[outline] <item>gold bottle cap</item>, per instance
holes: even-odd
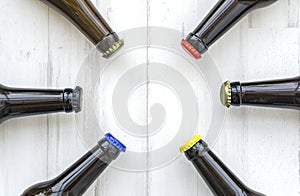
[[[198,134],[196,135],[191,139],[179,148],[180,152],[182,153],[188,150],[193,146],[199,141],[202,139],[202,136]]]
[[[223,83],[220,90],[220,99],[222,104],[227,107],[230,107],[231,103],[231,86],[230,81],[227,81]]]
[[[120,40],[119,40],[112,45],[108,50],[103,53],[103,57],[106,58],[110,57],[110,56],[124,45],[124,41],[122,39]]]

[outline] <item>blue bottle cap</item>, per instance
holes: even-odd
[[[110,133],[106,133],[105,136],[106,139],[113,145],[121,151],[125,152],[126,150],[126,146],[123,144]]]

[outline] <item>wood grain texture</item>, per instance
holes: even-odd
[[[12,86],[54,88],[75,87],[77,74],[84,58],[92,48],[91,43],[64,18],[37,0],[0,0],[0,41],[1,83]],[[247,185],[268,195],[299,195],[300,189],[299,161],[300,131],[300,116],[298,111],[241,107],[228,110],[222,132],[213,150]],[[247,81],[295,76],[300,74],[299,53],[299,0],[280,0],[270,7],[255,11],[241,21],[214,45],[210,49],[209,53],[217,65],[224,80],[233,80]],[[74,114],[55,114],[51,115],[31,117],[11,120],[0,125],[0,196],[18,195],[31,184],[51,178],[57,175],[87,151],[77,131]],[[119,195],[130,196],[152,195],[157,196],[211,195],[210,191],[189,162],[182,156],[174,162],[162,168],[146,172],[130,172],[109,168],[90,188],[85,195],[90,196],[104,195],[109,196]],[[113,29],[117,32],[132,28],[144,26],[164,26],[181,32],[183,37],[192,30],[206,14],[216,1],[193,0],[189,1],[177,0],[134,0],[130,1],[112,0],[92,0]],[[149,87],[140,90],[141,103],[133,108],[134,118],[144,123],[148,122]],[[114,127],[107,121],[103,126],[107,128]],[[151,142],[146,147],[151,150]],[[106,85],[104,92],[111,87]],[[147,77],[147,73],[141,77]]]

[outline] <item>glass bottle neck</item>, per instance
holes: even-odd
[[[207,51],[208,47],[209,47],[223,35],[234,25],[247,14],[253,10],[263,7],[267,6],[275,2],[277,0],[219,0],[217,3],[208,14],[195,29],[193,32],[188,35],[186,39],[198,52],[202,54]]]
[[[52,196],[63,195],[82,195],[96,179],[108,166],[113,160],[117,158],[121,151],[118,149],[104,138],[99,141],[97,145],[88,152],[72,165],[57,177],[49,181],[40,183],[32,186],[25,191],[22,195],[25,196],[39,195],[39,194]]]
[[[235,106],[244,105],[249,105],[271,107],[284,108],[295,109],[300,110],[300,76],[296,77],[287,79],[273,80],[267,81],[251,82],[245,83],[235,82],[231,83],[231,105]]]
[[[242,196],[249,195],[255,195],[259,196],[264,195],[254,191],[249,188],[237,177],[225,165],[208,147],[206,143],[202,140],[201,140],[187,151],[185,153],[186,157],[192,162],[194,166],[207,184],[210,189],[214,195],[223,195],[234,196],[238,195]]]
[[[58,112],[80,112],[80,99],[82,90],[79,86],[74,89],[55,90],[41,89],[31,89],[13,88],[7,87],[0,85],[0,122],[11,118],[31,115],[44,114]]]
[[[119,39],[118,35],[114,32],[105,20],[98,11],[97,9],[90,0],[40,0],[51,7],[56,10],[64,16],[82,32],[97,48],[100,52],[104,54],[104,57],[107,57],[116,50],[123,45],[123,42]]]
[[[59,12],[63,15],[79,29],[83,33],[87,36],[92,43],[96,44],[101,41],[104,37],[112,32],[112,30],[94,6],[90,0],[63,0],[65,1],[57,0],[40,0]]]

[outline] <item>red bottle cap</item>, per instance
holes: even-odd
[[[197,59],[200,59],[201,58],[201,54],[187,41],[183,39],[181,41],[181,45],[193,56]]]

